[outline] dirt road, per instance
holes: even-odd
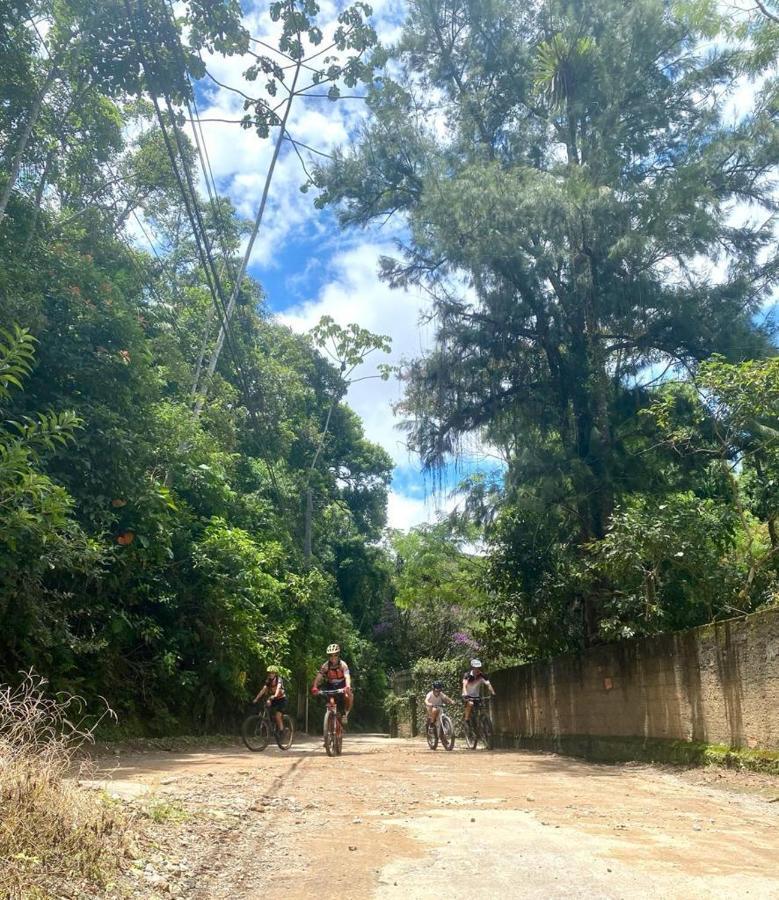
[[[137,849],[137,864],[115,893],[147,898],[175,896],[204,899],[283,897],[287,900],[461,898],[693,898],[728,897],[779,898],[779,802],[779,780],[719,772],[676,772],[641,766],[601,766],[555,756],[521,752],[430,751],[423,740],[404,741],[348,735],[341,759],[327,759],[318,742],[299,743],[286,755],[274,747],[255,755],[236,747],[190,753],[152,753],[118,758],[98,775],[110,779],[108,788],[143,810],[148,834]]]

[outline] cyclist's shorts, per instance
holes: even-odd
[[[345,694],[335,694],[322,697],[322,699],[326,705],[333,701],[337,710],[342,713],[345,708]],[[334,690],[337,688],[327,688]]]
[[[340,679],[342,680],[324,682],[326,683],[322,687],[323,690],[340,690],[346,688],[346,683],[345,679]]]
[[[276,712],[282,712],[286,709],[287,705],[287,697],[282,697],[280,698],[275,698],[271,699],[270,704],[270,713],[272,714]]]

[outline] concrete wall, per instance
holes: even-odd
[[[491,676],[499,698],[493,712],[496,733],[503,744],[537,746],[597,757],[595,746],[641,743],[678,741],[775,751],[779,749],[779,609],[684,632],[596,647],[576,657],[570,656],[496,672]],[[638,756],[626,747],[620,755],[625,759]]]

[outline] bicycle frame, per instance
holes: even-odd
[[[491,696],[479,697],[472,697],[468,696],[463,698],[464,703],[470,702],[473,703],[473,708],[470,719],[473,721],[475,716],[479,717],[482,715],[488,714],[486,711],[485,706],[491,702],[492,698]]]
[[[451,722],[451,718],[445,710],[443,706],[436,708],[439,710],[437,714],[433,723],[440,736],[441,728],[441,723],[444,716]],[[428,722],[431,722],[430,718],[428,716]]]
[[[342,750],[343,730],[341,715],[337,708],[336,697],[347,693],[343,687],[335,690],[319,690],[318,695],[326,698],[326,710],[323,728],[323,735],[325,747],[328,756],[340,755]]]
[[[266,701],[261,701],[262,711],[259,715],[261,721],[267,721],[269,727],[274,735],[278,730],[275,715],[271,713],[271,710]],[[283,712],[282,714],[282,724],[283,722]]]
[[[341,713],[337,711],[336,697],[339,695],[344,696],[347,690],[343,688],[332,690],[326,690],[319,689],[317,696],[323,697],[327,697],[327,704],[328,708],[335,709],[338,716],[340,718]]]
[[[477,746],[480,738],[490,749],[492,741],[492,721],[486,706],[492,701],[492,696],[484,697],[471,697],[464,698],[464,702],[472,702],[473,706],[469,719],[463,718],[463,722],[466,733],[466,743],[468,743],[467,732],[469,727],[472,729],[474,738],[473,749]],[[488,727],[485,728],[484,723],[485,719],[488,723]]]
[[[428,728],[431,724],[435,728],[436,734],[435,745],[439,742],[447,749],[452,749],[454,745],[454,726],[451,718],[446,711],[444,704],[439,707],[434,707],[439,710],[433,723],[428,716]],[[444,737],[443,722],[445,718],[449,725],[448,731],[450,742],[448,746]],[[431,745],[431,750],[436,748]]]

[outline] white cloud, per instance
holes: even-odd
[[[428,301],[420,292],[393,290],[379,280],[377,273],[379,257],[392,252],[394,246],[364,240],[334,254],[330,264],[330,277],[315,297],[281,313],[278,318],[297,332],[304,332],[313,327],[323,315],[329,315],[343,327],[354,321],[374,332],[389,335],[392,340],[392,353],[380,359],[376,354],[355,374],[357,378],[373,374],[379,362],[400,363],[402,359],[417,356],[432,344],[433,327],[419,321]],[[399,421],[391,408],[401,397],[401,386],[395,378],[387,382],[373,379],[352,384],[347,397],[349,404],[362,419],[366,436],[386,449],[395,461],[397,477],[402,478],[403,488],[390,490],[388,505],[388,523],[390,527],[404,530],[437,518],[453,509],[457,501],[446,493],[429,490],[421,475],[418,458],[411,456],[406,448],[404,433],[398,429]]]
[[[237,89],[250,97],[264,96],[272,105],[283,100],[283,88],[275,98],[268,97],[264,87],[266,77],[261,74],[256,81],[247,81],[243,73],[255,61],[250,55],[226,57],[204,54],[207,70],[222,86],[207,78],[198,85],[206,100],[201,99],[200,114],[212,168],[220,190],[231,198],[242,216],[253,219],[259,203],[266,174],[273,153],[275,130],[268,139],[260,139],[252,129],[244,129],[237,122],[245,115],[244,97],[229,88]],[[274,175],[262,227],[249,264],[269,268],[277,264],[277,249],[301,227],[319,227],[312,218],[311,199],[298,190],[307,177],[291,144],[284,142]],[[324,153],[346,142],[366,113],[363,101],[344,99],[334,103],[321,97],[294,99],[287,129],[294,139]],[[372,21],[381,42],[390,43],[397,39],[405,8],[404,0],[374,0]],[[244,15],[244,23],[253,37],[273,46],[278,42],[280,23],[270,21],[267,2],[253,2]],[[325,23],[322,47],[327,45],[337,25],[337,16],[349,3],[322,0],[319,21]],[[310,166],[316,156],[300,147],[301,154]],[[254,44],[254,49],[260,53],[274,54],[264,46]],[[326,93],[326,89],[312,93]]]
[[[343,327],[354,321],[376,333],[387,334],[392,338],[392,353],[385,357],[373,356],[354,374],[357,378],[375,373],[377,362],[395,363],[424,354],[433,344],[434,325],[419,321],[428,304],[428,298],[419,291],[393,290],[377,278],[379,256],[393,253],[394,245],[375,243],[365,239],[332,254],[329,269],[329,277],[314,297],[280,313],[277,318],[297,332],[305,332],[315,326],[323,315],[329,315]],[[388,519],[390,527],[406,529],[427,521],[434,521],[441,515],[452,511],[460,500],[450,494],[458,480],[474,468],[494,468],[501,463],[495,452],[476,435],[465,441],[462,449],[461,470],[450,469],[442,473],[445,482],[436,490],[421,475],[419,459],[407,451],[404,434],[398,427],[400,420],[393,412],[393,405],[401,399],[401,386],[395,378],[387,382],[373,379],[352,384],[346,399],[363,421],[366,436],[386,449],[395,461],[396,483],[389,496]]]
[[[299,192],[306,175],[292,146],[284,143],[269,192],[267,211],[249,264],[258,278],[280,265],[281,248],[293,245],[297,235],[304,236],[308,245],[318,238],[328,277],[315,295],[284,311],[278,318],[300,333],[312,328],[325,313],[344,326],[355,321],[369,330],[392,337],[392,353],[380,360],[376,353],[354,377],[374,374],[378,362],[400,363],[402,359],[417,356],[432,344],[432,327],[420,323],[420,315],[426,304],[421,292],[392,291],[377,275],[379,255],[394,252],[388,234],[368,239],[327,232],[331,221],[316,212],[309,196]],[[236,123],[245,115],[244,98],[226,85],[255,98],[263,93],[265,76],[249,83],[242,73],[255,61],[250,57],[205,56],[208,72],[225,87],[205,78],[199,85],[199,112],[211,166],[219,192],[230,197],[241,216],[254,219],[274,147],[274,132],[265,140]],[[348,397],[349,404],[363,420],[366,436],[389,451],[403,480],[403,490],[392,490],[389,499],[389,523],[394,528],[406,528],[435,518],[452,507],[452,501],[427,491],[416,458],[410,459],[392,407],[402,396],[399,382],[373,379],[352,384]],[[314,97],[293,102],[288,127],[293,138],[326,154],[349,139],[367,113],[362,101],[344,99],[336,103]],[[373,0],[372,23],[384,45],[397,41],[406,9],[405,0]],[[249,3],[243,20],[253,37],[275,46],[281,27],[270,20],[266,1]],[[320,21],[331,21],[324,31],[324,46],[335,28],[337,14],[348,5],[348,0],[320,0]],[[301,258],[298,272],[285,273],[288,283],[299,291],[305,283],[309,261]],[[309,164],[315,157],[302,148],[301,153]],[[255,51],[265,53],[265,48],[255,44]]]
[[[423,523],[435,520],[441,510],[435,504],[432,498],[422,499],[410,496],[391,490],[388,497],[388,526],[393,529],[406,530]]]
[[[392,340],[392,353],[380,359],[375,353],[355,375],[357,379],[374,373],[378,362],[398,364],[402,359],[418,355],[429,347],[432,341],[432,327],[420,323],[420,316],[427,303],[419,292],[392,290],[378,279],[377,272],[379,256],[392,251],[392,247],[365,241],[335,254],[331,262],[332,276],[313,299],[285,311],[277,317],[296,331],[303,332],[314,326],[323,315],[329,315],[342,326],[355,322],[376,333],[389,335]],[[363,420],[367,437],[386,448],[398,465],[407,465],[410,461],[403,433],[397,429],[398,421],[391,408],[401,397],[400,386],[395,378],[385,382],[377,378],[352,384],[347,401]]]

